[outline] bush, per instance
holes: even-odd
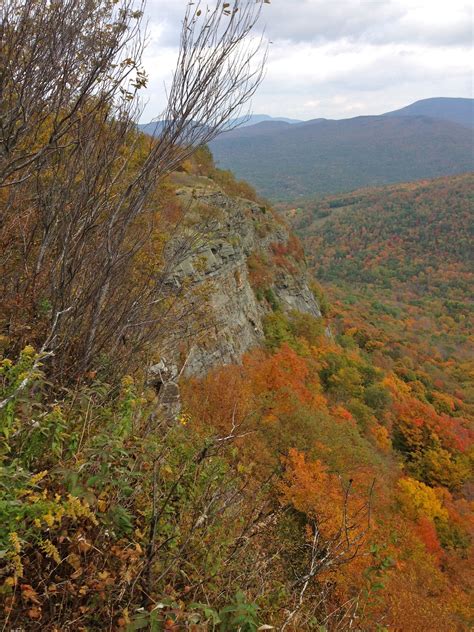
[[[183,415],[172,426],[156,412],[157,401],[127,376],[117,385],[96,381],[69,391],[57,389],[55,398],[50,396],[54,385],[45,382],[39,366],[32,373],[37,357],[33,349],[26,348],[16,364],[4,359],[1,364],[0,401],[12,397],[0,411],[0,427],[3,438],[0,456],[0,543],[3,583],[0,587],[10,625],[27,629],[38,620],[44,628],[69,629],[67,621],[74,620],[91,629],[106,629],[112,619],[117,629],[139,629],[145,615],[139,614],[145,604],[163,602],[161,609],[146,613],[146,624],[160,629],[168,618],[184,624],[209,621],[204,612],[197,619],[191,603],[206,600],[208,583],[213,583],[219,598],[213,606],[219,614],[219,630],[232,630],[237,623],[247,630],[257,629],[257,606],[246,602],[241,589],[240,565],[236,560],[247,551],[240,536],[257,505],[242,509],[237,492],[245,483],[230,466],[230,445],[211,434],[196,433],[189,415]],[[27,387],[17,390],[26,375],[30,380]],[[231,553],[237,566],[225,566]]]

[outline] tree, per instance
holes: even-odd
[[[325,465],[320,461],[308,461],[303,453],[291,448],[284,462],[285,468],[283,479],[279,485],[282,503],[287,504],[295,511],[305,517],[306,540],[301,544],[299,553],[304,561],[303,570],[296,573],[292,598],[294,603],[281,629],[287,629],[304,603],[305,595],[316,582],[327,573],[352,562],[360,553],[365,543],[370,526],[370,498],[356,504],[351,497],[351,481],[345,490],[336,475],[330,473]],[[343,615],[355,620],[360,597],[353,597],[342,607]],[[311,596],[317,605],[316,608],[328,600],[328,593],[324,586],[316,586],[316,595]],[[325,624],[332,616],[339,613],[328,613],[325,617]]]
[[[49,155],[65,149],[67,145],[66,136],[86,116],[91,117],[106,103],[113,103],[122,109],[125,105],[116,100],[117,95],[134,96],[126,90],[135,90],[143,84],[144,76],[139,64],[142,42],[140,31],[141,7],[135,9],[131,0],[124,0],[119,4],[106,0],[91,2],[80,0],[69,0],[56,5],[44,0],[6,0],[2,5],[0,29],[1,52],[0,79],[1,106],[0,113],[0,185],[10,187],[31,178]],[[129,112],[132,107],[126,106],[124,112]]]
[[[57,371],[85,371],[93,365],[99,354],[127,355],[189,317],[189,302],[182,300],[187,288],[173,286],[172,272],[196,245],[196,232],[188,231],[173,247],[157,252],[155,271],[136,285],[131,283],[140,253],[157,231],[175,234],[178,227],[163,225],[159,185],[167,175],[200,145],[212,139],[228,125],[229,117],[240,112],[261,81],[264,66],[255,64],[263,43],[248,38],[261,13],[262,3],[237,0],[231,5],[220,0],[214,8],[205,10],[190,2],[182,25],[181,48],[159,139],[154,140],[138,135],[135,125],[139,111],[139,90],[147,84],[140,60],[143,45],[142,20],[144,5],[127,0],[73,0],[53,5],[47,0],[6,0],[1,13],[0,124],[0,184],[4,190],[1,198],[2,290],[5,311],[0,325],[22,345],[34,337],[24,322],[37,322],[37,346],[52,354]]]

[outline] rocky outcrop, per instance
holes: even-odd
[[[187,284],[195,288],[205,284],[209,291],[207,307],[209,322],[203,336],[191,346],[182,375],[201,375],[217,365],[239,362],[243,354],[251,348],[261,344],[264,338],[264,317],[278,304],[282,310],[298,310],[320,317],[319,307],[308,285],[304,261],[296,261],[288,247],[294,239],[286,225],[267,208],[251,201],[228,196],[209,179],[178,174],[175,180],[176,192],[182,207],[187,209],[187,228],[183,229],[183,242],[193,240],[193,247],[186,251],[172,273],[172,282],[177,285]],[[257,262],[266,276],[266,288],[257,287],[251,262]],[[181,247],[178,239],[172,247]]]
[[[169,361],[163,360],[149,368],[148,382],[155,390],[159,399],[161,408],[167,418],[171,419],[175,419],[179,414],[181,407],[179,384],[179,374],[177,366]]]

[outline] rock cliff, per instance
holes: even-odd
[[[205,287],[208,293],[207,306],[208,325],[203,336],[191,346],[182,373],[187,376],[203,374],[215,366],[239,361],[244,353],[264,341],[264,318],[272,309],[297,310],[320,317],[319,307],[309,287],[304,259],[301,247],[284,222],[270,209],[253,201],[229,196],[209,178],[192,176],[181,173],[172,178],[181,207],[186,209],[187,226],[182,230],[181,241],[193,241],[193,246],[184,253],[172,274],[172,282],[179,286],[185,284],[190,288]],[[179,362],[173,359],[170,364],[176,367],[167,369],[175,376]],[[176,239],[173,248],[179,248],[180,239]]]

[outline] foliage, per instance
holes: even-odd
[[[426,216],[425,190],[415,193],[422,213],[401,212],[411,260],[404,260],[398,279],[393,220],[369,226],[385,246],[370,248],[366,233],[343,239],[343,250],[363,244],[368,277],[378,289],[410,290],[410,315],[404,320],[400,302],[375,291],[369,298],[370,323],[341,308],[339,294],[326,301],[322,287],[314,286],[325,319],[283,309],[271,288],[303,268],[302,245],[249,186],[216,167],[206,146],[192,154],[194,141],[207,139],[254,88],[261,71],[249,76],[245,52],[227,75],[226,54],[209,43],[230,14],[232,18],[219,41],[230,54],[256,20],[262,3],[246,2],[236,14],[224,2],[205,14],[191,2],[185,20],[179,70],[171,91],[170,118],[156,141],[137,133],[133,123],[133,91],[122,81],[135,72],[134,91],[146,81],[133,59],[114,65],[137,13],[122,12],[116,2],[72,4],[98,20],[89,48],[80,13],[44,2],[11,3],[3,16],[10,36],[31,32],[34,52],[45,41],[36,21],[57,25],[56,42],[72,37],[80,53],[69,77],[69,65],[49,69],[65,79],[57,83],[20,55],[33,90],[8,79],[5,115],[16,117],[0,166],[7,185],[0,194],[5,220],[0,228],[2,301],[0,354],[0,591],[5,629],[41,630],[259,630],[467,630],[472,622],[468,584],[473,509],[464,494],[472,466],[467,358],[460,349],[468,337],[468,311],[461,291],[470,277],[465,269],[464,244],[442,251],[452,275],[435,295],[437,338],[407,349],[426,324],[420,314],[425,289],[433,287],[434,259],[419,252],[420,218]],[[206,328],[207,289],[175,280],[176,266],[200,245],[219,212],[203,205],[188,214],[175,192],[182,172],[201,183],[213,179],[226,194],[251,198],[244,212],[267,248],[248,257],[249,278],[264,312],[266,345],[245,355],[240,364],[220,367],[202,377],[182,381],[183,411],[170,415],[145,372],[158,340],[165,341],[177,357],[188,339]],[[359,214],[358,197],[324,202],[321,216],[335,229],[347,228],[337,214],[346,206]],[[451,234],[444,207],[448,194],[438,182],[440,220],[425,242],[431,247]],[[193,55],[201,52],[213,70],[195,94]],[[463,227],[469,187],[459,178],[459,223]],[[29,108],[10,108],[11,101],[34,98],[43,87],[47,92]],[[360,283],[359,267],[344,256],[343,270]],[[360,295],[355,287],[346,302],[356,311]],[[201,96],[180,114],[171,106]],[[178,164],[181,172],[166,180],[162,177]],[[337,276],[337,267],[324,258],[331,275]],[[270,240],[276,222],[279,228],[277,241]],[[112,90],[101,94],[102,81]]]
[[[462,605],[472,583],[472,574],[466,566],[472,551],[472,507],[467,500],[472,479],[473,406],[472,391],[472,310],[465,297],[472,282],[468,238],[472,197],[472,175],[468,175],[360,191],[336,197],[300,203],[300,209],[288,209],[288,215],[305,238],[310,261],[331,301],[330,322],[338,347],[326,352],[319,373],[327,398],[337,397],[359,428],[384,454],[385,471],[379,466],[376,472],[396,491],[381,523],[391,530],[396,561],[378,598],[386,603],[391,617],[397,614],[403,630],[434,629],[467,629],[472,616]],[[429,590],[434,602],[431,610],[415,605],[427,603]],[[394,459],[403,475],[391,471],[389,460]],[[452,596],[449,604],[444,599],[445,590]],[[451,624],[445,618],[446,612],[452,612]],[[420,591],[420,582],[425,582],[426,591]],[[407,579],[404,586],[398,571]]]
[[[168,621],[205,623],[210,614],[203,610],[197,619],[192,602],[208,603],[207,591],[212,584],[221,596],[208,608],[217,607],[219,630],[234,629],[236,624],[255,631],[259,620],[257,607],[247,602],[240,588],[238,558],[246,555],[242,536],[252,523],[259,504],[243,509],[238,499],[240,489],[245,489],[245,477],[230,466],[228,443],[211,434],[199,436],[184,422],[170,428],[151,413],[157,406],[150,392],[139,393],[132,378],[124,377],[118,392],[105,383],[94,382],[63,395],[62,401],[48,403],[48,386],[39,372],[32,387],[13,399],[1,414],[3,440],[0,477],[0,518],[3,526],[0,543],[2,554],[2,595],[8,626],[20,626],[71,629],[70,620],[85,629],[100,629],[109,624],[119,629],[141,629],[143,607],[158,630]],[[27,348],[17,364],[4,362],[3,396],[34,351]],[[237,566],[227,566],[231,558]]]
[[[219,169],[215,165],[213,156],[208,146],[201,146],[196,151],[183,166],[184,170],[191,174],[204,176],[214,181],[228,195],[232,197],[239,197],[258,202],[262,201],[257,194],[254,188],[248,182],[236,179],[232,171]]]
[[[449,631],[454,625],[463,631],[469,623],[468,584],[458,583],[454,576],[440,571],[439,564],[453,564],[466,570],[470,526],[469,509],[461,507],[439,480],[413,478],[413,474],[400,476],[403,465],[397,442],[397,434],[403,416],[418,419],[422,402],[414,399],[408,385],[384,367],[377,366],[364,347],[358,344],[352,331],[346,334],[354,343],[343,346],[328,338],[320,322],[314,322],[315,337],[308,318],[304,317],[304,327],[294,329],[293,315],[277,311],[267,316],[266,327],[268,351],[247,354],[241,367],[229,367],[216,370],[201,380],[194,380],[184,389],[188,405],[194,407],[203,429],[215,424],[223,434],[235,423],[243,435],[237,442],[239,467],[251,471],[257,487],[272,471],[279,473],[275,491],[288,512],[273,537],[285,544],[285,559],[294,577],[304,577],[311,565],[311,546],[301,549],[296,536],[310,538],[316,524],[321,538],[333,546],[345,515],[354,517],[354,539],[363,533],[365,525],[361,518],[364,499],[371,498],[372,530],[363,543],[344,555],[345,562],[328,576],[324,569],[310,582],[307,595],[321,605],[322,593],[325,612],[320,608],[311,614],[309,604],[297,609],[291,624],[311,628],[309,622],[327,620],[336,630],[340,622],[331,619],[332,608],[344,601],[346,617],[353,606],[363,613],[364,624],[377,630],[377,622],[383,620],[387,629],[397,629],[401,615],[398,599],[409,599],[399,586],[413,547],[418,551],[410,565],[410,601],[433,602],[433,608],[419,611],[413,619],[420,627],[431,625],[433,611],[437,612],[437,629]],[[433,590],[433,583],[418,584],[420,578],[430,572],[436,575],[437,589]],[[423,416],[436,414],[429,404],[423,403]],[[420,447],[428,462],[433,456],[424,446],[422,434]],[[414,631],[416,627],[403,618],[405,629]],[[379,552],[379,559],[370,561],[370,550]],[[444,421],[434,421],[439,437]],[[414,467],[408,459],[405,463],[406,472],[412,472]],[[325,593],[326,580],[335,589]],[[280,569],[277,580],[285,583],[284,575]],[[439,446],[434,451],[441,458],[444,453]],[[406,407],[398,408],[407,396]],[[369,492],[375,478],[375,492]],[[352,493],[344,503],[347,489]],[[455,591],[456,599],[450,599],[451,591]],[[348,595],[359,595],[354,601]]]
[[[369,189],[347,195],[336,207],[334,198],[307,202],[293,218],[296,228],[303,224],[309,252],[314,261],[319,280],[373,285],[379,288],[401,288],[418,297],[428,294],[430,299],[436,296],[443,298],[449,314],[461,324],[469,310],[464,298],[473,277],[469,265],[469,236],[470,212],[473,202],[473,176],[469,174],[430,181],[424,181],[378,189]],[[374,304],[376,310],[389,309],[380,294]]]
[[[0,291],[3,299],[0,328],[10,339],[12,357],[28,342],[48,353],[56,378],[61,374],[66,384],[96,368],[100,357],[115,365],[117,358],[131,370],[140,350],[145,353],[174,322],[186,330],[188,312],[181,298],[187,288],[175,283],[175,273],[197,240],[181,229],[180,246],[169,244],[182,224],[166,206],[165,179],[200,147],[221,132],[252,96],[263,76],[263,63],[254,65],[262,45],[248,36],[258,21],[264,3],[244,0],[234,13],[222,2],[205,12],[192,2],[185,7],[176,67],[167,97],[166,116],[157,140],[138,132],[136,125],[140,110],[139,90],[148,82],[141,64],[144,42],[141,25],[144,5],[122,0],[74,0],[56,5],[44,0],[7,0],[0,18],[1,73],[0,198],[2,221],[0,229]],[[226,187],[251,195],[248,185],[236,183],[230,174],[215,172]]]

